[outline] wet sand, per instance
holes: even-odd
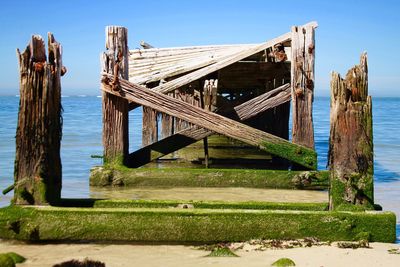
[[[400,255],[389,254],[388,249],[400,249],[399,244],[370,243],[372,248],[346,249],[337,248],[336,245],[306,248],[280,249],[269,249],[265,251],[239,250],[234,252],[241,257],[205,257],[209,252],[196,249],[192,246],[172,245],[122,245],[100,244],[63,244],[31,245],[2,241],[0,245],[0,252],[16,252],[27,258],[26,262],[17,266],[45,267],[73,259],[83,259],[87,258],[104,262],[107,267],[156,266],[170,267],[183,266],[228,266],[232,267],[239,266],[253,267],[258,266],[269,266],[278,259],[284,257],[290,258],[299,266],[322,266],[327,267],[332,266],[336,267],[343,266],[361,267],[370,266],[399,266],[400,260]]]
[[[114,188],[90,187],[90,198],[96,198],[119,199],[141,199],[164,200],[192,200],[215,201],[255,201],[278,202],[314,202],[328,202],[328,191],[297,190],[269,189],[240,188],[236,187],[226,188],[192,188],[188,187],[176,188],[153,188],[149,187],[137,188]]]

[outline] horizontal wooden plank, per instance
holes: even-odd
[[[281,138],[253,128],[225,117],[202,109],[169,96],[126,81],[120,78],[120,91],[113,91],[111,84],[113,79],[112,75],[104,73],[102,80],[102,90],[117,95],[126,99],[186,121],[215,132],[257,147],[279,157],[285,158],[309,169],[316,169],[316,155],[315,151],[289,142]]]

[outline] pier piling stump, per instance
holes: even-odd
[[[14,203],[24,205],[40,205],[57,203],[61,196],[61,182],[62,178],[60,152],[60,144],[62,133],[61,106],[61,77],[66,70],[62,65],[62,52],[61,45],[56,41],[50,32],[48,38],[48,59],[46,55],[44,39],[40,36],[34,35],[23,54],[17,48],[17,55],[19,60],[20,80],[20,98],[17,129],[16,134],[16,154],[14,174],[15,185],[14,196]]]
[[[363,53],[360,60],[360,64],[349,70],[345,79],[342,79],[338,73],[333,72],[331,79],[331,112],[330,119],[331,121],[329,155],[328,162],[331,173],[331,185],[329,197],[329,205],[331,210],[344,209],[352,209],[356,208],[373,209],[374,205],[373,186],[373,143],[372,120],[372,103],[371,96],[368,96],[368,77],[367,54]]]
[[[103,136],[104,158],[104,163],[116,162],[123,163],[124,159],[128,154],[129,145],[128,118],[129,109],[127,100],[109,93],[103,91],[103,102],[102,106],[103,120]],[[102,60],[101,64],[103,72],[115,75],[114,78],[114,90],[118,90],[118,78],[129,79],[129,66],[128,61],[129,53],[127,41],[128,32],[126,28],[117,26],[108,26],[106,29],[106,47],[107,51],[102,54]]]

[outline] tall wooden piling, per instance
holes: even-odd
[[[314,149],[314,135],[312,114],[314,85],[314,62],[315,56],[314,25],[307,25],[304,27],[292,27],[292,52],[291,67],[292,101],[292,142],[309,148]]]
[[[374,204],[373,187],[373,143],[372,120],[372,101],[370,96],[368,96],[368,78],[367,55],[363,53],[360,60],[360,64],[349,70],[344,81],[338,73],[333,72],[331,79],[331,113],[330,118],[331,122],[330,135],[329,158],[329,168],[331,172],[331,183],[329,205],[331,210],[336,209],[351,209],[355,206],[360,206],[367,209],[372,209]]]
[[[14,203],[24,205],[40,205],[57,203],[61,195],[61,182],[62,178],[60,152],[60,144],[62,133],[61,104],[61,77],[66,71],[62,64],[62,48],[50,32],[48,38],[48,58],[46,57],[45,44],[41,36],[34,35],[22,55],[18,49],[17,54],[19,60],[20,80],[20,98],[17,129],[16,134],[16,154],[14,174],[15,185],[14,198]]]
[[[128,128],[128,101],[122,98],[103,91],[103,102],[102,106],[103,120],[103,137],[104,159],[104,163],[117,161],[121,163],[128,154],[129,145]],[[102,55],[102,60],[101,64],[102,68],[102,72],[108,73],[114,75],[113,90],[118,91],[118,78],[129,79],[129,66],[128,61],[129,53],[127,41],[128,32],[126,28],[117,26],[108,26],[106,29],[106,51]]]

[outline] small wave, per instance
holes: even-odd
[[[86,97],[88,95],[78,95],[78,97]]]
[[[20,97],[20,95],[15,95],[15,97]]]
[[[65,95],[61,95],[62,98],[67,98],[71,96]]]
[[[103,98],[102,97],[101,95],[99,95],[95,97],[99,98]]]

